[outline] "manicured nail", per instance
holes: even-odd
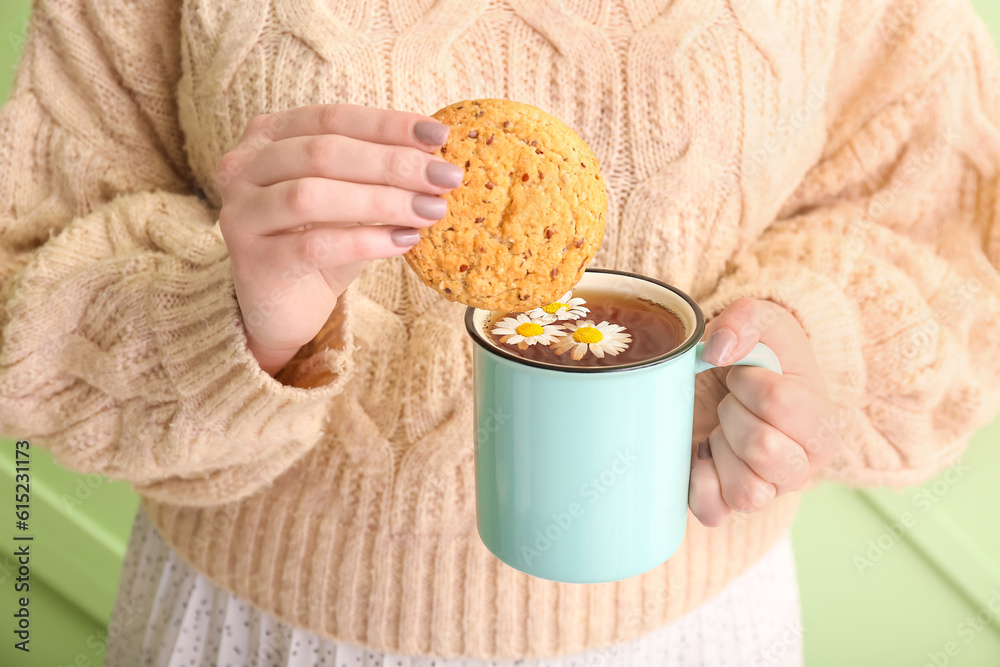
[[[423,195],[418,195],[413,198],[412,205],[412,210],[419,216],[427,219],[438,220],[444,218],[447,212],[447,204],[444,199],[435,196]]]
[[[698,444],[697,453],[697,458],[700,460],[710,458],[712,454],[710,446],[710,442],[707,437]]]
[[[420,238],[420,234],[418,230],[406,228],[401,228],[391,231],[391,237],[394,244],[400,247],[407,247],[412,246],[419,242]]]
[[[442,145],[447,141],[449,134],[450,127],[440,122],[432,121],[422,121],[415,124],[414,129],[414,134],[420,142],[430,145]]]
[[[454,188],[460,185],[465,171],[457,165],[443,161],[436,161],[428,164],[426,171],[427,178],[429,182],[435,185],[446,188]]]
[[[715,365],[725,365],[737,347],[738,342],[736,334],[732,330],[725,328],[720,328],[710,336],[705,345],[702,356],[702,360]]]

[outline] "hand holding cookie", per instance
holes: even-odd
[[[334,308],[338,297],[370,260],[403,254],[420,239],[418,231],[445,217],[447,204],[440,196],[461,183],[464,169],[431,154],[448,139],[448,126],[418,114],[348,105],[313,105],[252,118],[237,146],[219,161],[218,178],[223,204],[218,221],[231,257],[235,289],[244,320],[249,347],[264,370],[273,374],[320,330]]]

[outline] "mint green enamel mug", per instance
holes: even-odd
[[[692,445],[695,375],[714,366],[701,360],[705,322],[699,306],[679,289],[647,277],[616,271],[590,269],[575,288],[630,295],[656,302],[678,315],[685,327],[685,341],[667,354],[628,365],[600,367],[563,366],[524,359],[495,344],[486,331],[491,311],[468,308],[464,321],[474,341],[476,523],[483,543],[498,559],[527,574],[561,582],[594,583],[620,580],[644,573],[668,560],[681,544],[686,530]],[[733,364],[759,366],[781,373],[778,359],[768,347],[759,343],[747,356]]]

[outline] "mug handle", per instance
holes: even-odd
[[[746,356],[725,366],[755,366],[765,368],[778,373],[782,373],[781,365],[776,355],[769,347],[762,343],[757,343]],[[696,358],[695,374],[718,366],[702,360],[702,354],[705,345],[705,341],[697,343],[695,350]]]

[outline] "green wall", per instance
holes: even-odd
[[[987,667],[1000,665],[1000,615],[987,610],[1000,608],[1000,524],[994,514],[1000,503],[1000,418],[976,435],[959,467],[905,493],[882,489],[860,491],[825,483],[807,494],[793,531],[803,598],[803,631],[788,633],[789,643],[804,641],[808,667],[883,666]],[[137,500],[126,485],[96,476],[78,476],[54,465],[45,451],[30,450],[32,506],[29,534],[33,535],[31,585],[32,652],[29,659],[11,648],[17,569],[12,559],[12,533],[0,530],[0,665],[101,666],[107,624],[114,599],[120,565]],[[6,97],[23,40],[29,5],[28,0],[2,0],[0,14],[0,100]],[[14,493],[13,440],[0,442],[0,507],[9,507]],[[1000,0],[975,0],[976,6],[1000,42]],[[775,656],[788,647],[780,644],[772,647]]]

